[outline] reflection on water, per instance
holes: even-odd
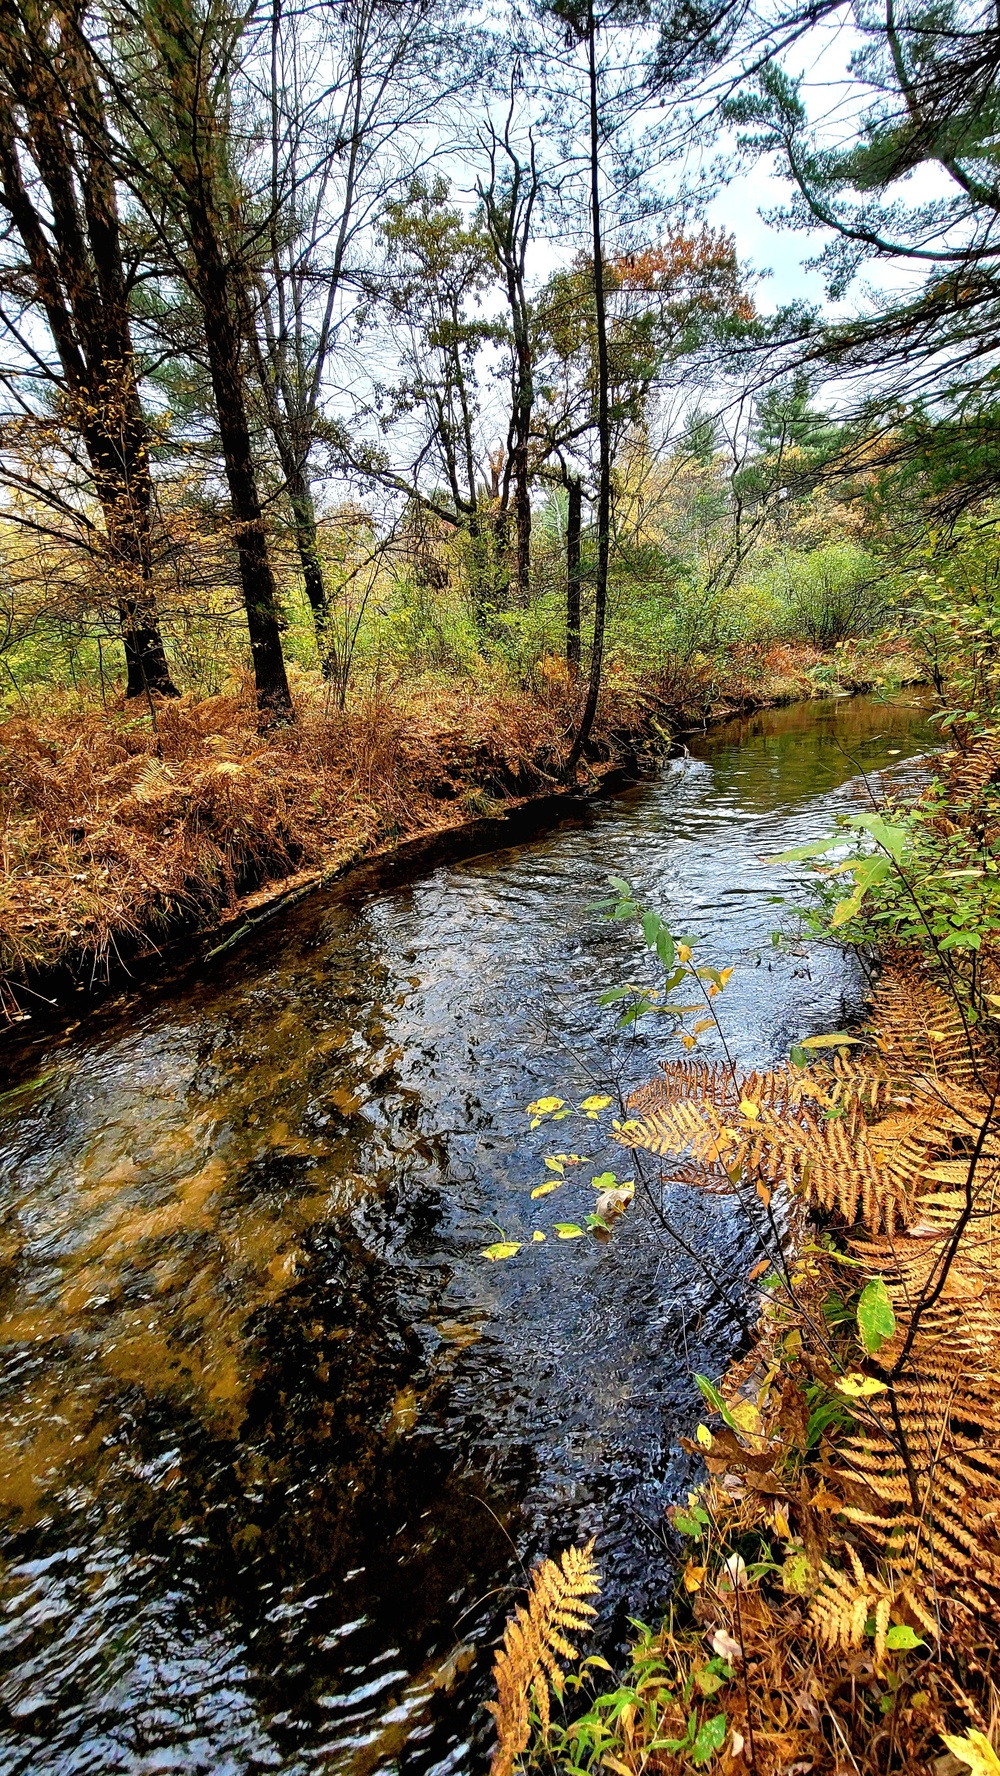
[[[858,998],[852,965],[831,951],[775,958],[768,942],[784,874],[759,860],[821,831],[859,792],[859,777],[927,746],[920,709],[859,700],[768,713],[708,735],[656,782],[595,810],[591,826],[440,871],[416,886],[355,905],[319,900],[183,992],[34,1054],[30,1085],[0,1120],[7,1203],[0,1243],[0,1589],[0,1771],[33,1776],[127,1773],[462,1771],[482,1761],[482,1695],[489,1645],[524,1568],[541,1550],[596,1532],[605,1576],[605,1630],[616,1633],[625,1607],[654,1614],[670,1577],[662,1511],[688,1472],[675,1439],[691,1423],[693,1369],[721,1369],[737,1335],[714,1284],[636,1214],[610,1246],[541,1244],[508,1265],[487,1266],[481,1246],[586,1209],[590,1171],[553,1201],[530,1202],[550,1136],[527,1131],[523,1106],[543,1089],[590,1090],[616,1066],[638,1081],[656,1053],[650,1039],[616,1052],[596,994],[645,966],[633,934],[587,916],[608,871],[626,875],[682,930],[705,932],[705,956],[740,963],[725,1000],[727,1035],[741,1061],[768,1062],[798,1033],[841,1022]],[[750,1248],[731,1205],[676,1192],[669,1213],[687,1241],[739,1280]]]

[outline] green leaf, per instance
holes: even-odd
[[[559,1239],[566,1240],[584,1236],[585,1229],[577,1224],[561,1222],[554,1224],[554,1231]]]
[[[855,816],[849,823],[852,827],[867,831],[898,865],[901,861],[904,853],[908,835],[907,827],[889,825],[879,814]]]
[[[727,1731],[727,1717],[725,1713],[720,1713],[702,1724],[694,1740],[690,1755],[692,1763],[698,1765],[706,1763],[714,1754],[720,1750],[725,1740]]]
[[[644,940],[648,948],[654,948],[662,925],[662,921],[659,915],[653,910],[647,910],[642,916],[642,927]]]
[[[675,957],[675,947],[673,938],[666,928],[662,927],[657,935],[656,944],[656,950],[658,958],[667,969],[673,969]]]
[[[696,1374],[694,1379],[702,1394],[711,1409],[719,1414],[727,1426],[735,1431],[739,1432],[740,1427],[732,1412],[718,1391],[708,1379],[700,1374]]]
[[[766,859],[766,863],[773,864],[788,862],[805,861],[820,856],[844,842],[842,835],[834,835],[826,839],[791,849]]]
[[[630,898],[632,894],[632,889],[630,884],[621,878],[610,876],[608,880],[609,885],[616,893],[620,897]]]
[[[893,1335],[896,1329],[896,1319],[883,1277],[875,1277],[865,1287],[858,1302],[857,1317],[860,1336],[863,1347],[869,1355],[875,1354],[884,1342]]]
[[[856,890],[851,895],[840,900],[835,907],[829,923],[830,930],[835,930],[847,923],[859,912],[862,898],[861,894]]]
[[[680,1534],[697,1539],[701,1538],[705,1532],[703,1526],[692,1517],[679,1510],[674,1512],[671,1520],[673,1526]]]
[[[888,1630],[886,1636],[886,1648],[891,1651],[909,1651],[927,1643],[918,1637],[912,1627],[907,1624],[894,1624]]]

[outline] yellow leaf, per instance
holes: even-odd
[[[580,1108],[588,1112],[595,1112],[603,1110],[611,1105],[613,1099],[609,1096],[598,1096],[594,1095],[582,1101]]]
[[[681,1034],[681,1041],[686,1050],[692,1050],[696,1045],[696,1040],[694,1036],[686,1034]]]
[[[546,1182],[532,1190],[530,1198],[535,1199],[545,1196],[560,1188],[560,1180],[552,1180]]]
[[[751,1401],[743,1399],[736,1402],[730,1409],[733,1418],[741,1431],[755,1435],[760,1434],[761,1426],[761,1416],[757,1407]]]
[[[786,1541],[790,1535],[790,1525],[787,1513],[781,1504],[775,1506],[774,1515],[774,1522],[775,1532],[781,1540]]]
[[[759,1119],[760,1111],[759,1105],[753,1101],[748,1099],[741,1099],[739,1107],[740,1111],[743,1116],[751,1120]]]
[[[973,1776],[1000,1776],[1000,1759],[985,1735],[977,1729],[970,1729],[968,1735],[961,1736],[942,1733],[941,1738],[949,1751],[961,1762],[967,1765]]]
[[[532,1242],[534,1243],[545,1242],[546,1236],[541,1230],[535,1230],[532,1234]]]
[[[689,1560],[683,1572],[683,1579],[686,1590],[690,1593],[696,1592],[703,1582],[706,1572],[706,1567]]]
[[[490,1260],[497,1260],[504,1259],[514,1256],[521,1248],[521,1242],[506,1241],[495,1243],[489,1247],[482,1250],[481,1255]]]
[[[850,1398],[870,1398],[887,1390],[887,1384],[874,1378],[855,1371],[838,1379],[835,1384],[837,1390]]]
[[[681,963],[685,963],[689,962],[692,954],[691,947],[685,943],[678,943],[676,947],[676,951],[678,959]]]
[[[558,1238],[562,1240],[571,1239],[582,1236],[585,1230],[577,1224],[571,1223],[555,1223],[554,1230]]]
[[[532,1116],[543,1116],[563,1108],[564,1100],[552,1096],[539,1098],[527,1106],[527,1113]]]
[[[946,1032],[938,1030],[928,1030],[927,1034],[930,1039],[936,1043],[941,1042],[946,1040]]]
[[[708,1427],[703,1424],[698,1424],[696,1432],[696,1439],[699,1445],[707,1450],[711,1449],[713,1442],[713,1437]]]
[[[734,967],[731,966],[719,971],[719,982],[722,988],[726,986],[734,971]]]
[[[765,1209],[770,1206],[771,1196],[771,1191],[762,1181],[758,1179],[755,1184],[756,1192]]]
[[[820,1049],[839,1046],[860,1041],[860,1038],[850,1036],[841,1032],[804,1038],[798,1046],[809,1049]]]
[[[692,1028],[693,1034],[697,1035],[707,1030],[715,1027],[715,1022],[714,1018],[706,1017],[695,1022]]]
[[[562,1176],[564,1172],[564,1168],[560,1158],[557,1156],[546,1156],[544,1160],[545,1167]]]

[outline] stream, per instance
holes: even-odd
[[[720,1006],[730,1050],[747,1067],[782,1059],[795,1038],[843,1026],[862,1004],[858,964],[831,947],[776,951],[769,936],[803,874],[762,860],[828,831],[836,811],[864,806],[864,773],[895,767],[934,743],[918,695],[864,698],[798,705],[713,729],[656,778],[534,843],[442,868],[410,886],[362,899],[318,895],[179,987],[151,992],[70,1032],[29,1041],[0,1115],[5,1207],[0,1234],[0,1766],[1,1776],[306,1776],[398,1770],[430,1776],[485,1769],[490,1646],[536,1557],[594,1535],[602,1570],[601,1637],[620,1645],[629,1615],[654,1620],[670,1588],[674,1549],[663,1511],[690,1485],[692,1466],[677,1444],[697,1418],[695,1370],[719,1376],[740,1338],[724,1296],[742,1292],[753,1244],[734,1204],[677,1187],[665,1191],[668,1218],[705,1266],[695,1265],[637,1201],[608,1244],[550,1237],[555,1220],[579,1220],[593,1205],[592,1174],[616,1162],[585,1119],[530,1131],[526,1104],[545,1092],[577,1101],[615,1076],[637,1085],[679,1044],[653,1029],[626,1040],[597,994],[627,979],[653,979],[637,928],[606,923],[587,910],[617,873],[699,945],[698,959],[736,969]],[[551,1197],[530,1199],[555,1146],[593,1154]],[[481,1248],[503,1237],[529,1240],[513,1260],[489,1263]]]

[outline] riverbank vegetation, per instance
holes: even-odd
[[[749,1076],[673,1063],[631,1106],[615,1137],[695,1187],[736,1191],[761,1240],[762,1323],[740,1368],[702,1389],[711,1411],[691,1443],[710,1471],[672,1521],[686,1560],[670,1626],[644,1634],[621,1684],[584,1702],[558,1675],[593,1594],[590,1554],[544,1577],[509,1649],[498,1719],[501,1769],[526,1756],[570,1770],[990,1770],[997,1713],[987,1621],[997,1599],[996,1010],[998,702],[996,25],[976,3],[894,10],[545,0],[499,19],[440,0],[232,10],[220,0],[92,0],[73,8],[18,2],[0,11],[0,390],[0,833],[0,966],[7,1014],[21,1018],[45,973],[64,964],[83,982],[180,923],[209,922],[267,879],[339,867],[378,848],[665,749],[683,728],[759,702],[927,679],[950,752],[914,805],[895,806],[884,791],[824,849],[812,933],[854,944],[881,973],[869,1031],[804,1033],[784,1068]],[[762,280],[707,209],[736,168],[775,167],[793,193],[786,221],[818,236],[826,306],[768,300]],[[795,61],[800,44],[836,55],[847,52],[836,128]],[[653,921],[650,944],[679,983],[691,958]],[[711,1028],[726,971],[693,964]],[[549,1720],[548,1684],[582,1706]]]
[[[759,277],[681,183],[682,107],[651,123],[648,93],[672,91],[663,60],[670,21],[655,8],[536,7],[490,31],[476,9],[356,4],[235,14],[217,1],[125,10],[96,1],[81,11],[15,6],[0,24],[4,95],[0,506],[0,963],[7,1011],[25,1015],[40,976],[63,964],[84,984],[182,922],[211,922],[245,890],[311,865],[328,867],[495,802],[574,781],[730,709],[913,677],[901,608],[898,441],[823,402],[821,368],[792,338],[805,316],[765,312]],[[904,492],[911,539],[922,527],[924,486]]]
[[[668,1513],[678,1552],[679,1583],[665,1623],[643,1628],[624,1668],[581,1657],[579,1612],[552,1660],[515,1624],[498,1659],[498,1771],[519,1764],[570,1771],[834,1771],[994,1772],[997,1687],[993,1615],[1000,1575],[997,1535],[998,1274],[994,1219],[1000,1144],[1000,863],[1000,758],[991,600],[972,600],[957,552],[950,571],[928,577],[921,642],[936,663],[941,725],[949,740],[915,800],[872,782],[869,809],[779,862],[814,862],[818,880],[803,920],[811,937],[852,943],[874,972],[870,1016],[859,1030],[805,1034],[783,1067],[743,1075],[729,1060],[718,997],[732,972],[702,965],[615,881],[608,916],[637,920],[666,977],[660,987],[629,985],[617,996],[627,1021],[703,995],[674,1014],[686,1048],[706,1029],[719,1034],[724,1058],[665,1060],[657,1077],[630,1097],[607,1133],[641,1168],[625,1189],[610,1171],[590,1226],[604,1240],[633,1199],[675,1184],[737,1198],[761,1253],[751,1273],[760,1316],[745,1353],[720,1382],[698,1376],[706,1420],[683,1442],[696,1466],[694,1489]],[[545,1116],[570,1109],[554,1097],[531,1107]]]

